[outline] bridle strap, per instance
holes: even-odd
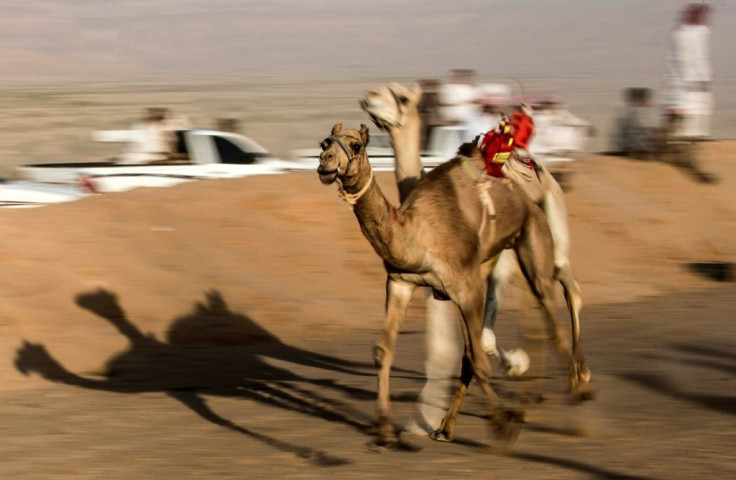
[[[371,168],[369,179],[363,187],[356,193],[347,193],[340,182],[340,195],[352,208],[357,202],[368,190],[373,182],[374,176]],[[336,135],[331,135],[328,139],[329,141],[337,143],[346,155],[349,164],[353,161],[354,157],[350,152],[346,145]],[[355,137],[345,135],[346,137],[355,139]]]
[[[343,150],[347,157],[350,162],[352,160],[352,156],[349,150],[346,146],[339,138],[335,136],[331,136],[327,139],[338,144],[342,150]]]

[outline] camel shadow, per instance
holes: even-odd
[[[711,395],[684,391],[675,385],[672,381],[661,375],[646,373],[628,373],[620,377],[638,384],[649,389],[674,398],[687,401],[705,408],[727,414],[736,415],[736,396]]]
[[[619,473],[614,471],[580,461],[557,458],[549,456],[530,453],[514,452],[508,456],[526,461],[547,465],[562,467],[588,474],[590,478],[631,480],[647,480],[649,477]]]
[[[736,281],[736,269],[733,263],[729,262],[724,262],[712,261],[710,262],[698,262],[688,263],[684,266],[691,272],[708,279],[720,282],[732,282]]]
[[[644,355],[648,358],[660,361],[664,360],[690,366],[697,366],[705,369],[709,369],[721,371],[730,376],[736,375],[736,355],[730,352],[712,347],[706,347],[698,345],[676,344],[671,347],[680,354],[688,355],[688,357],[670,355],[654,354],[650,354]]]
[[[142,332],[128,319],[115,294],[105,289],[78,295],[75,300],[79,307],[90,311],[111,323],[129,342],[129,348],[107,360],[101,377],[83,376],[68,370],[48,352],[45,346],[25,341],[16,352],[15,367],[24,374],[37,373],[50,381],[87,389],[126,394],[161,392],[176,400],[207,421],[253,438],[281,451],[290,452],[323,466],[340,465],[347,461],[312,448],[294,445],[245,428],[219,415],[208,406],[205,396],[223,396],[246,399],[348,426],[361,433],[369,434],[372,418],[353,408],[338,397],[361,400],[375,398],[374,391],[342,384],[335,378],[337,373],[352,376],[375,378],[374,364],[351,361],[314,352],[288,345],[244,315],[230,311],[220,292],[211,291],[206,294],[206,301],[197,303],[192,312],[174,320],[167,332],[165,342]],[[289,364],[302,371],[305,366],[318,371],[317,377],[300,375],[287,368],[274,365],[273,361]]]
[[[644,372],[627,372],[619,377],[649,389],[676,399],[683,400],[704,408],[736,416],[736,396],[686,391],[664,375]],[[650,353],[642,356],[646,359],[711,370],[720,371],[728,375],[732,375],[736,372],[735,355],[729,351],[695,345],[677,344],[671,346],[672,353]]]

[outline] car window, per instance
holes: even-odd
[[[251,164],[255,162],[260,155],[251,153],[244,152],[242,149],[227,139],[215,135],[214,139],[216,147],[222,163],[235,164]]]

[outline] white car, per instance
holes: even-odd
[[[16,181],[0,178],[0,207],[9,208],[26,208],[37,207],[50,204],[73,201],[89,195],[77,188],[71,187],[45,184],[34,182],[20,181]]]
[[[149,164],[133,164],[115,161],[64,163],[54,163],[23,165],[16,168],[16,176],[21,179],[48,184],[65,185],[82,188],[95,193],[120,192],[140,187],[168,187],[185,182],[203,179],[238,178],[253,175],[278,174],[292,170],[316,169],[316,164],[284,161],[274,157],[263,147],[252,140],[236,133],[202,129],[188,129],[175,132],[178,140],[176,154],[182,157]],[[110,142],[127,142],[137,134],[133,131],[107,131],[95,132],[95,140]]]

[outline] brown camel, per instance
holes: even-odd
[[[425,367],[426,381],[420,393],[416,409],[405,428],[408,433],[429,435],[437,428],[445,414],[455,382],[457,362],[462,356],[459,322],[459,312],[451,302],[436,298],[430,293],[426,300],[426,356]],[[369,91],[360,102],[361,107],[369,114],[376,125],[389,134],[395,155],[395,178],[399,194],[399,201],[403,202],[424,174],[421,158],[421,121],[418,108],[423,93],[418,85],[411,88],[393,82],[392,84]]]
[[[447,441],[453,440],[457,414],[470,381],[474,377],[478,380],[487,398],[492,429],[496,436],[508,440],[515,436],[517,415],[503,408],[490,384],[491,366],[480,342],[485,294],[485,281],[491,260],[508,247],[516,251],[522,271],[544,311],[550,336],[560,354],[570,361],[569,381],[573,395],[582,392],[590,377],[580,346],[577,325],[573,324],[573,348],[571,353],[554,318],[552,300],[555,277],[552,237],[543,212],[509,181],[491,179],[479,170],[482,161],[477,153],[471,157],[458,157],[436,168],[422,179],[398,209],[390,205],[375,181],[366,152],[369,135],[365,124],[358,130],[342,130],[342,124],[336,124],[328,138],[323,141],[318,174],[324,184],[338,183],[344,199],[351,204],[364,235],[384,262],[387,273],[386,318],[382,334],[374,348],[374,360],[378,369],[377,428],[377,443],[384,444],[393,441],[394,429],[390,415],[389,378],[397,335],[415,288],[429,285],[438,295],[449,297],[461,310],[465,347],[459,384],[448,412],[432,438]]]
[[[389,133],[395,151],[396,177],[402,200],[409,193],[405,190],[414,186],[422,174],[422,166],[420,154],[420,141],[421,121],[419,113],[419,103],[422,97],[422,89],[418,85],[408,86],[392,83],[372,90],[366,93],[360,104],[378,126]],[[572,322],[579,323],[583,301],[581,292],[570,265],[569,255],[570,237],[564,193],[558,183],[547,169],[540,164],[537,171],[542,181],[533,188],[529,187],[534,182],[527,182],[517,174],[513,178],[545,213],[552,233],[554,246],[554,258],[558,279],[562,285]],[[507,352],[497,347],[493,330],[501,300],[516,270],[516,261],[511,251],[503,251],[489,278],[485,314],[485,324],[481,338],[485,352],[499,359],[508,376],[518,377],[528,369],[528,357],[520,348]],[[447,340],[439,338],[434,340],[443,344],[440,348],[447,348]]]

